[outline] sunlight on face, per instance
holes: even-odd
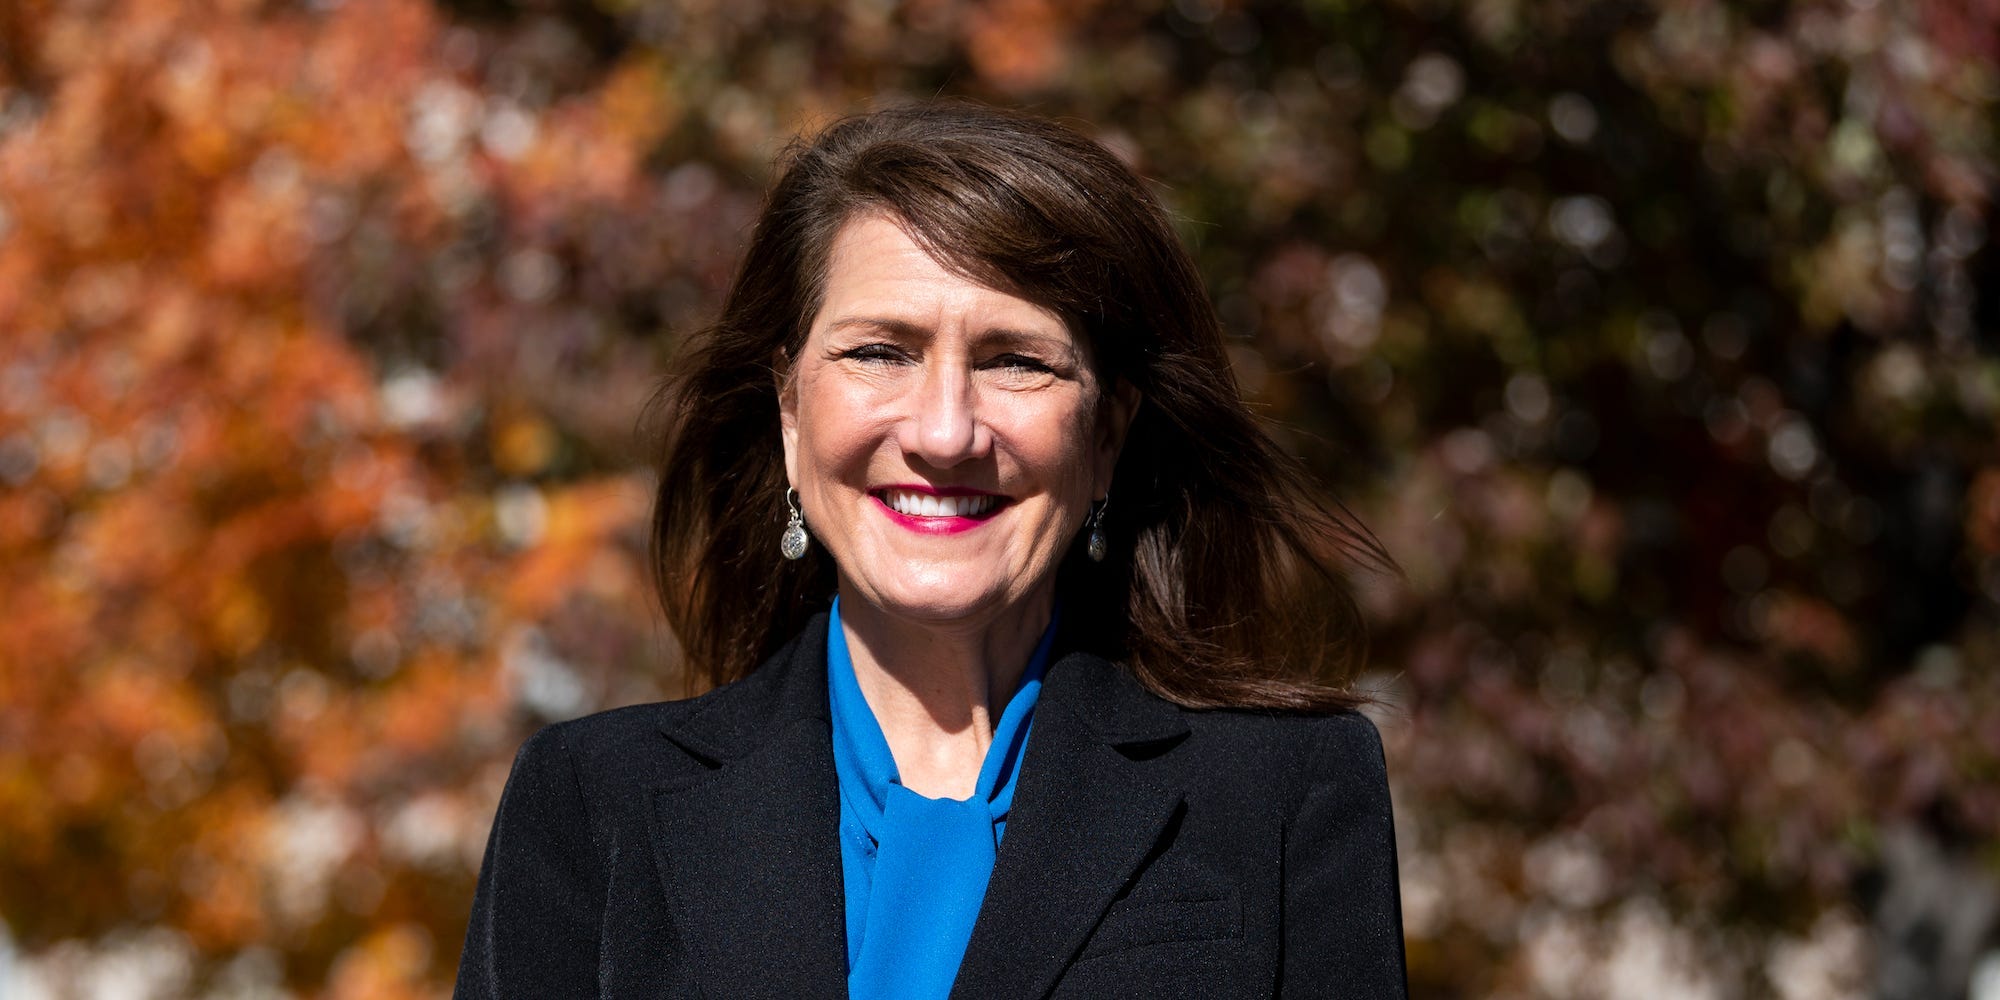
[[[1052,311],[945,271],[884,214],[861,214],[847,223],[832,245],[823,302],[780,395],[786,467],[814,537],[839,565],[841,593],[916,622],[976,624],[1052,594],[1055,570],[1094,500],[1106,492],[1130,406],[1121,394],[1103,406],[1086,347]]]

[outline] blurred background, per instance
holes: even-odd
[[[1405,575],[1362,580],[1375,629],[1369,675],[1393,773],[1412,986],[1420,997],[2000,998],[2000,257],[1993,248],[2000,3],[1995,0],[1302,0],[0,0],[0,998],[437,998],[449,992],[485,834],[515,747],[543,722],[684,691],[678,653],[649,604],[642,557],[650,478],[634,421],[677,344],[712,313],[786,138],[842,112],[939,94],[974,96],[1078,120],[1156,182],[1211,282],[1245,395],[1381,537]]]

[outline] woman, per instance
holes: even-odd
[[[1332,566],[1343,554],[1381,558],[1365,534],[1315,499],[1300,468],[1260,433],[1235,392],[1216,319],[1186,253],[1141,183],[1099,144],[1043,118],[940,102],[844,119],[795,150],[763,213],[722,314],[666,389],[653,541],[658,585],[677,637],[718,688],[689,701],[631,707],[545,728],[521,749],[491,833],[459,976],[458,996],[1079,997],[1403,996],[1405,979],[1391,816],[1379,739],[1345,693],[1304,680],[1322,651],[1358,649],[1355,609]]]

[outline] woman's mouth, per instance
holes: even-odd
[[[885,504],[897,513],[919,517],[977,517],[991,511],[1001,498],[990,494],[944,496],[905,490],[886,490],[877,495]]]
[[[1005,505],[1008,498],[1002,495],[958,488],[933,489],[894,486],[869,491],[870,495],[891,519],[906,528],[928,533],[951,533],[975,527],[989,519]]]

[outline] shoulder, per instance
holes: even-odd
[[[1123,666],[1096,656],[1075,655],[1055,664],[1042,700],[1062,704],[1107,740],[1179,773],[1191,784],[1248,796],[1297,798],[1307,787],[1343,781],[1387,785],[1382,743],[1375,724],[1357,709],[1304,712],[1252,707],[1190,708],[1177,705],[1145,687]]]
[[[1381,740],[1376,725],[1360,710],[1341,710],[1308,713],[1249,708],[1189,709],[1178,709],[1191,729],[1212,734],[1215,738],[1238,742],[1292,746],[1325,744],[1333,751],[1380,755]]]
[[[614,765],[615,761],[656,759],[665,741],[658,724],[685,709],[674,709],[674,702],[628,706],[541,726],[521,744],[516,754],[508,782],[508,798],[520,800],[532,799],[550,807],[567,802],[571,811],[594,799],[617,794],[610,784],[623,784],[619,777],[632,773]]]
[[[521,750],[522,761],[552,756],[568,758],[578,771],[585,792],[619,793],[637,786],[655,787],[708,771],[715,763],[758,743],[770,730],[805,714],[824,714],[823,644],[809,641],[815,633],[810,629],[780,649],[749,675],[695,697],[615,708],[546,726],[531,736]]]
[[[1318,787],[1334,785],[1366,794],[1378,788],[1386,798],[1386,763],[1378,728],[1364,713],[1353,710],[1306,714],[1246,709],[1183,710],[1182,715],[1191,732],[1189,747],[1202,769],[1221,772],[1268,787],[1276,783],[1285,787],[1284,797],[1294,799]]]
[[[623,752],[660,741],[662,728],[693,711],[699,699],[639,704],[614,708],[567,720],[548,723],[530,735],[521,748],[521,755],[559,755],[569,757],[594,758]]]
[[[752,695],[760,680],[753,676],[691,698],[623,706],[541,726],[524,741],[516,757],[515,772],[547,772],[562,766],[572,770],[578,789],[588,798],[618,794],[635,786],[658,786],[707,769],[678,746],[673,737],[692,721],[734,708]]]
[[[747,679],[689,698],[637,704],[613,708],[566,720],[549,723],[529,737],[527,745],[559,745],[575,753],[590,755],[614,753],[657,742],[663,735],[717,703],[729,700],[733,690],[751,682]]]

